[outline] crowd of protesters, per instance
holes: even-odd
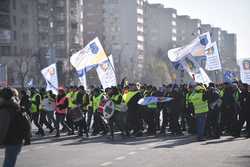
[[[34,88],[18,90],[13,88],[2,88],[0,92],[0,145],[5,146],[5,166],[14,166],[16,158],[21,149],[22,144],[30,144],[31,140],[31,124],[33,123],[37,130],[34,135],[43,136],[51,134],[59,138],[62,134],[83,136],[109,135],[113,141],[116,133],[125,138],[132,137],[163,135],[167,134],[172,135],[183,135],[187,133],[197,135],[197,140],[202,141],[208,139],[218,139],[222,135],[229,135],[235,137],[244,136],[250,138],[250,94],[248,85],[238,82],[226,83],[218,85],[211,83],[207,86],[202,84],[196,83],[178,85],[174,84],[164,85],[159,88],[149,85],[123,83],[117,87],[113,87],[103,90],[100,88],[92,86],[87,90],[82,86],[77,87],[73,86],[67,88],[59,87],[57,96],[51,91],[47,91],[43,88],[39,89]],[[142,98],[151,96],[158,97],[172,97],[172,101],[157,103],[151,103],[146,106],[139,105],[138,102]],[[108,118],[104,116],[104,105],[110,100],[114,105],[114,111]]]

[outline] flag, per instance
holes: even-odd
[[[86,91],[87,87],[87,83],[86,74],[86,69],[80,69],[82,70],[78,70],[77,73],[79,79],[81,84],[82,85],[83,85]]]
[[[113,57],[114,56],[110,55],[108,60],[104,62],[101,65],[100,63],[96,69],[98,76],[102,85],[104,89],[114,86],[117,86],[117,84],[114,68]]]
[[[236,80],[236,76],[234,72],[230,71],[225,71],[224,74],[224,82],[232,83],[233,82]]]
[[[154,103],[160,103],[167,102],[173,100],[173,98],[171,97],[162,97],[148,96],[150,97],[145,97],[140,99],[137,103],[140,105],[146,106],[147,105]]]
[[[205,55],[205,50],[208,49],[211,44],[211,40],[210,33],[208,32],[200,35],[189,44],[182,47],[171,49],[168,52],[168,56],[171,62],[176,62],[180,60],[184,57],[190,54],[193,56],[201,56]]]
[[[53,91],[54,94],[58,94],[58,78],[57,73],[56,64],[51,64],[51,65],[47,67],[42,70],[41,71],[42,74],[46,81],[47,86],[46,87],[46,91],[50,91],[49,90]]]
[[[211,81],[209,77],[206,73],[199,65],[194,59],[192,56],[193,55],[190,55],[186,56],[187,57],[181,59],[180,62],[180,63],[183,67],[183,69],[187,71],[187,72],[194,81],[198,83],[203,83],[208,85]]]
[[[250,58],[246,59],[241,59],[240,62],[240,74],[241,80],[242,82],[250,85]]]
[[[70,59],[71,64],[75,67],[77,71],[79,70],[86,69],[86,71],[87,71],[92,68],[92,67],[101,63],[107,60],[108,59],[102,46],[97,36],[95,39],[90,42],[81,50],[72,55]]]
[[[206,70],[211,71],[217,70],[221,70],[222,69],[220,59],[218,50],[216,42],[213,42],[210,47],[210,49],[209,47],[206,51]]]

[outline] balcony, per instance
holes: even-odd
[[[62,35],[60,34],[65,34],[65,28],[63,27],[59,27],[55,29],[55,31],[56,33]]]
[[[66,19],[65,16],[66,15],[62,13],[55,16],[55,17],[58,21],[62,21]]]
[[[46,33],[50,32],[49,31],[49,27],[45,26],[39,26],[38,30],[39,28],[39,32]]]
[[[64,7],[65,6],[64,1],[57,1],[55,5],[55,7]]]
[[[38,17],[43,18],[49,18],[49,13],[48,12],[40,11],[38,13]]]
[[[45,4],[49,3],[48,2],[48,0],[38,0],[38,3]]]

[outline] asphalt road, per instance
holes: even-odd
[[[53,136],[49,136],[41,138],[37,138],[32,141],[32,145],[23,147],[22,151],[18,159],[16,166],[19,167],[99,167],[103,166],[112,167],[173,167],[225,167],[250,167],[250,139],[240,138],[235,139],[231,137],[223,137],[217,140],[212,140],[201,142],[195,142],[195,136],[183,135],[185,136],[173,137],[169,136],[161,137],[144,137],[123,139],[117,136],[114,142],[106,137],[98,136],[100,137],[80,138],[73,136],[63,136],[59,138],[54,138]],[[2,163],[4,155],[2,150],[0,150],[0,164]]]

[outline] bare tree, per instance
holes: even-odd
[[[20,57],[16,60],[15,61],[15,66],[16,64],[18,78],[20,82],[20,84],[23,88],[24,87],[29,75],[31,71],[31,65],[32,63],[31,62],[33,57],[32,55],[30,56],[18,56]]]

